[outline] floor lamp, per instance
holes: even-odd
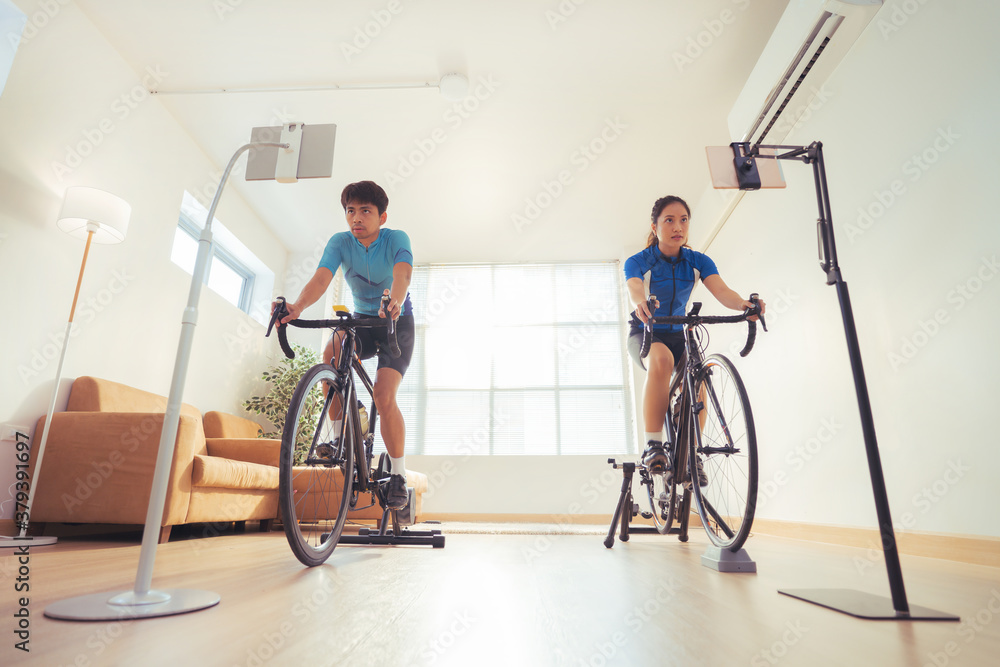
[[[32,477],[26,502],[22,505],[20,499],[15,507],[15,525],[21,529],[16,537],[0,536],[0,547],[41,546],[55,544],[56,537],[27,536],[30,519],[30,512],[41,470],[49,429],[58,395],[64,362],[71,335],[76,306],[91,244],[112,244],[124,241],[131,212],[131,205],[115,195],[93,188],[76,186],[67,189],[57,223],[59,228],[72,236],[86,240],[85,248],[67,325],[61,344],[61,351],[57,367],[55,381],[40,439]]]
[[[263,162],[271,179],[289,183],[301,178],[327,177],[331,176],[335,125],[304,126],[300,123],[292,123],[281,128],[254,128],[270,130],[277,141],[253,141],[240,147],[232,156],[221,178],[199,240],[199,246],[187,304],[182,316],[182,326],[155,467],[136,577],[133,590],[96,593],[58,601],[45,609],[44,616],[65,620],[122,620],[159,617],[206,609],[219,603],[221,598],[215,592],[191,589],[151,590],[152,574],[178,425],[183,392],[197,318],[199,297],[209,264],[212,241],[211,227],[222,192],[236,161],[244,152],[253,150],[247,168],[247,179],[256,166]]]
[[[749,142],[731,143],[731,168],[735,166],[740,190],[754,190],[763,186],[757,164],[761,159],[792,160],[812,165],[819,213],[817,232],[820,267],[826,275],[826,285],[836,286],[854,382],[882,545],[892,599],[866,592],[848,589],[789,589],[777,591],[782,594],[865,619],[892,620],[926,620],[959,621],[957,616],[908,603],[900,564],[868,392],[854,317],[847,286],[838,263],[822,143],[814,142],[807,146],[756,145],[751,148]],[[773,155],[760,154],[762,148]]]

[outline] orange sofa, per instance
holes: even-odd
[[[45,523],[145,524],[167,398],[104,379],[79,377],[72,387],[66,412],[53,415],[30,518],[36,528]],[[261,521],[263,531],[277,515],[279,440],[256,439],[258,426],[249,420],[217,413],[206,415],[205,425],[197,409],[184,403],[181,412],[169,476],[159,541],[166,542],[172,526],[191,523]],[[213,436],[234,429],[239,437],[206,437],[205,426],[214,430]],[[41,417],[34,435],[40,439],[45,417]],[[34,475],[36,448],[32,448],[31,468]]]

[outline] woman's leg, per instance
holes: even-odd
[[[650,347],[649,353],[646,359],[647,375],[643,400],[643,412],[645,432],[658,432],[663,430],[669,402],[669,382],[674,364],[674,358],[667,346],[660,342],[654,340]]]

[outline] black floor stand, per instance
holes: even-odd
[[[780,593],[861,618],[887,620],[938,620],[959,621],[959,617],[930,609],[908,605],[876,437],[873,418],[847,285],[843,280],[837,258],[821,141],[804,147],[780,146],[756,146],[753,152],[762,147],[786,152],[774,155],[776,159],[798,160],[813,166],[819,211],[817,228],[820,260],[820,264],[827,277],[827,285],[836,285],[852,369],[874,497],[891,594],[891,600],[865,592],[845,589],[813,589],[779,590]],[[749,144],[734,144],[734,151],[748,148]]]
[[[412,530],[404,527],[397,536],[392,529],[392,520],[389,508],[384,508],[378,531],[373,531],[368,528],[360,528],[357,535],[342,535],[337,544],[370,545],[396,545],[429,546],[436,548],[445,548],[445,537],[438,529],[426,530]],[[413,494],[411,489],[409,503],[411,508],[414,501]]]
[[[637,505],[633,502],[631,490],[632,486],[632,479],[636,469],[636,462],[624,462],[618,465],[613,458],[607,461],[615,468],[621,468],[623,473],[621,492],[604,545],[610,549],[613,545],[615,540],[614,533],[620,527],[619,540],[627,542],[631,533],[644,534],[655,534],[659,532],[652,526],[631,526],[631,519],[639,514]],[[679,528],[673,527],[669,532],[674,533],[679,532]]]

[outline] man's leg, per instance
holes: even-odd
[[[374,388],[374,399],[381,421],[380,431],[390,459],[390,478],[386,496],[387,506],[391,509],[401,509],[405,507],[408,500],[405,478],[405,466],[403,459],[405,440],[405,425],[396,400],[396,395],[402,380],[401,372],[389,367],[378,368]]]
[[[388,367],[378,369],[374,386],[374,399],[378,414],[381,420],[380,431],[390,457],[399,458],[403,456],[405,444],[405,426],[402,415],[396,400],[396,395],[402,380],[402,375],[395,369]]]
[[[334,334],[324,349],[323,356],[324,363],[329,364],[333,363],[334,367],[338,365],[342,347],[342,341],[345,335],[344,332],[338,330]],[[331,403],[329,410],[330,419],[336,421],[342,419],[342,408],[339,396],[335,395]],[[329,387],[324,383],[323,388],[324,396],[328,393]]]

